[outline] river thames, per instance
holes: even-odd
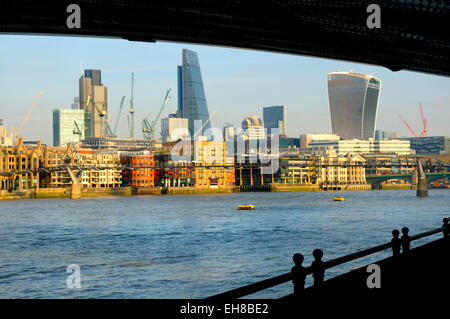
[[[324,261],[389,241],[392,229],[408,226],[412,235],[441,226],[443,217],[450,217],[450,191],[445,189],[431,189],[427,198],[417,198],[413,190],[343,192],[279,193],[243,193],[208,195],[145,196],[90,198],[73,201],[66,199],[0,201],[0,298],[202,298],[287,272],[293,266],[292,255],[298,251],[305,255],[305,266],[311,265],[313,248],[321,248],[324,252]],[[386,251],[327,271],[326,279],[389,255],[390,251]],[[250,296],[252,298],[276,298],[292,292],[291,282]],[[65,282],[69,275],[66,271],[69,264],[78,264],[81,272],[81,288],[69,289]],[[251,203],[256,207],[254,211],[237,211],[237,205]],[[345,196],[345,202],[333,202],[333,196]],[[430,239],[414,242],[413,247]]]

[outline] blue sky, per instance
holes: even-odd
[[[297,137],[302,133],[331,131],[326,84],[327,72],[352,70],[356,72],[373,73],[382,80],[382,87],[377,122],[377,129],[396,131],[400,137],[412,135],[397,116],[401,113],[418,134],[422,129],[418,103],[422,103],[428,123],[429,135],[450,135],[450,78],[407,71],[394,72],[382,67],[310,57],[222,47],[160,42],[154,43],[133,42],[117,39],[44,36],[0,35],[0,116],[6,125],[18,128],[39,91],[44,91],[21,134],[27,140],[41,139],[45,143],[52,144],[52,110],[56,108],[68,108],[77,94],[81,60],[84,68],[102,69],[102,81],[108,88],[109,111],[110,124],[115,121],[121,97],[126,96],[125,105],[129,106],[131,71],[135,77],[135,93],[136,127],[140,128],[142,118],[150,114],[150,121],[157,113],[168,88],[172,89],[172,98],[161,117],[176,111],[177,103],[176,66],[181,63],[181,51],[184,47],[198,52],[210,115],[217,107],[221,107],[211,121],[214,126],[221,128],[226,121],[239,126],[243,118],[251,114],[262,116],[262,107],[285,104],[287,108],[287,127],[289,136]],[[122,112],[118,131],[120,137],[127,136],[126,112]]]

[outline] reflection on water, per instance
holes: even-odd
[[[388,241],[393,228],[409,227],[411,235],[440,226],[443,218],[450,215],[450,191],[444,190],[430,190],[429,198],[416,198],[414,191],[381,191],[345,192],[346,202],[333,202],[336,193],[246,193],[209,195],[88,198],[76,201],[60,199],[10,201],[0,202],[0,298],[201,298],[289,271],[292,266],[292,254],[299,251],[305,255],[305,266],[312,262],[311,252],[315,248],[322,248],[326,260]],[[66,284],[68,264],[78,264],[81,269],[81,289],[68,289]],[[327,271],[326,277],[334,276],[353,267],[371,262],[386,256],[388,251]],[[276,297],[291,292],[291,283],[256,294],[251,297]],[[255,211],[237,211],[237,205],[250,202],[255,205]]]

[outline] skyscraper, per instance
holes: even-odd
[[[53,112],[53,146],[64,146],[70,143],[77,143],[83,139],[84,139],[84,132],[83,128],[84,122],[84,110],[64,109],[54,109]]]
[[[92,85],[102,85],[101,78],[101,70],[97,69],[88,69],[86,70],[85,71],[85,77],[87,78],[91,78],[91,81]]]
[[[377,78],[371,75],[349,72],[332,72],[327,75],[327,81],[330,111],[331,117],[332,131],[344,139],[359,139],[374,138],[377,110],[381,86],[381,81]]]
[[[107,87],[101,84],[101,70],[85,70],[85,73],[79,78],[79,103],[80,109],[87,111],[86,114],[85,138],[89,138],[106,137],[106,127],[108,110],[107,95]],[[88,97],[90,96],[89,105],[88,102]]]
[[[271,134],[271,129],[278,128],[280,136],[287,136],[286,121],[286,105],[280,106],[271,106],[263,108],[263,116],[264,126],[267,132],[267,134]]]
[[[210,122],[207,122],[209,118],[209,114],[206,99],[197,53],[191,50],[183,49],[182,52],[182,66],[177,66],[178,84],[178,107],[177,116],[179,117],[188,118],[188,123],[189,131],[192,137],[196,134],[199,135],[203,135],[203,131],[208,129],[211,127]],[[201,120],[204,126],[202,132],[196,132],[194,126],[195,120]]]

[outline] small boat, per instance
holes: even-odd
[[[254,208],[254,206],[250,204],[246,204],[244,205],[240,205],[238,206],[238,210],[253,210]]]
[[[335,196],[334,201],[343,201],[346,199],[343,197],[336,197]]]

